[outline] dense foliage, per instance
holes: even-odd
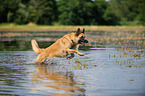
[[[52,24],[73,25],[145,25],[145,0],[0,0],[0,23],[9,23],[13,22],[19,24],[26,24],[30,22],[32,22],[38,24]]]

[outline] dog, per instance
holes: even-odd
[[[38,44],[37,43],[34,39],[31,40],[32,48],[36,53],[40,53],[39,54],[37,58],[37,61],[34,63],[43,63],[47,58],[60,57],[66,57],[68,58],[66,59],[70,59],[74,57],[75,56],[74,53],[76,53],[80,55],[80,56],[84,56],[84,54],[78,51],[79,45],[82,44],[88,43],[88,40],[85,39],[85,29],[83,28],[82,32],[79,27],[75,33],[73,33],[67,34],[63,36],[63,37],[59,39],[54,43],[45,49],[43,48],[39,48]],[[67,57],[69,55],[70,53],[70,57]],[[75,48],[77,49],[74,49]]]

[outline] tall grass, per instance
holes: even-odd
[[[2,23],[4,24],[0,24],[0,31],[74,31],[78,28],[85,28],[87,32],[88,31],[133,31],[137,30],[135,31],[145,30],[145,26],[105,26],[89,25],[77,25],[73,26],[67,25],[34,25],[36,24],[32,25],[34,24],[30,25],[19,25],[12,23]]]

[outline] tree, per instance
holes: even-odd
[[[19,9],[19,6],[18,6],[21,1],[22,0],[10,0],[12,1],[8,0],[0,0],[0,23],[5,22],[13,22],[15,17],[16,11],[17,10]]]
[[[138,0],[138,11],[139,13],[135,19],[135,20],[139,20],[143,26],[144,24],[145,26],[145,0]]]
[[[86,25],[91,23],[92,10],[91,10],[93,2],[92,0],[61,0],[57,1],[58,3],[59,18],[59,22],[60,24],[69,25],[81,25],[86,24]]]
[[[53,24],[53,22],[58,22],[63,25],[110,25],[123,24],[121,25],[130,24],[140,24],[145,25],[145,0],[133,0],[135,1],[129,0],[107,0],[109,1],[103,0],[0,0],[0,23],[6,22],[14,22],[18,24],[26,24],[30,22],[32,22],[38,24]]]
[[[111,6],[108,6],[103,15],[104,23],[103,21],[104,25],[119,25],[120,20],[115,14],[110,7]]]
[[[25,0],[27,1],[23,0],[22,1],[19,5],[19,9],[17,11],[15,22],[19,24],[25,24],[31,22],[38,24],[52,24],[57,18],[57,10],[56,1],[54,0]]]
[[[116,18],[118,17],[114,15],[114,12],[109,12],[112,11],[111,8],[108,8],[109,6],[108,2],[104,1],[106,0],[93,0],[95,1],[89,0],[68,0],[70,1],[66,0],[59,0],[58,3],[59,9],[58,7],[59,11],[59,23],[65,25],[95,25],[93,24],[98,25],[111,25],[118,24],[118,21],[120,19]],[[114,19],[118,19],[118,20],[115,21],[113,21]]]
[[[101,25],[105,25],[106,23],[106,22],[103,16],[105,12],[106,8],[107,10],[108,4],[105,0],[94,0],[93,5],[94,3],[93,10],[93,15],[92,13],[93,16],[94,22],[95,20],[94,24]]]
[[[131,22],[131,23],[135,21],[142,22],[142,24],[145,20],[144,17],[145,17],[144,13],[145,15],[145,0],[133,0],[135,1],[129,0],[110,0],[110,5],[115,14],[119,19],[120,17],[121,22]]]
[[[26,0],[26,1],[22,0],[23,1],[18,4],[18,10],[16,10],[16,14],[15,14],[15,20],[14,20],[15,23],[17,23],[17,24],[26,24],[26,23],[30,22],[28,21],[28,17],[29,17],[29,11],[28,10],[30,5],[29,5],[29,1]],[[23,2],[24,1],[24,2]],[[27,2],[26,2],[27,1]]]
[[[36,5],[37,5],[36,9],[37,11],[37,15],[39,15],[39,18],[37,23],[40,24],[52,24],[57,18],[57,10],[56,1],[54,0],[36,0]]]

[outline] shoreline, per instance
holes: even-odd
[[[55,26],[51,25],[17,25],[11,24],[3,25],[5,24],[0,24],[0,32],[3,31],[3,32],[10,31],[25,31],[29,32],[30,30],[30,32],[34,31],[38,32],[47,31],[47,32],[52,31],[76,31],[78,27],[79,28],[85,28],[85,30],[89,32],[90,31],[107,31],[111,32],[122,31],[145,31],[145,26],[102,26],[92,25],[88,26],[90,25],[73,26],[67,25],[69,26],[65,25],[53,25]]]

